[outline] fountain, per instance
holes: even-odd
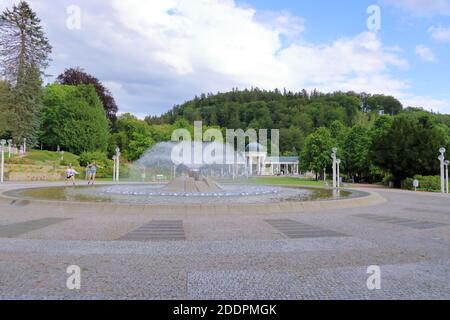
[[[193,152],[182,161],[174,161],[174,148],[181,145],[170,141],[157,144],[134,163],[134,167],[150,172],[154,176],[161,175],[169,178],[169,183],[162,183],[155,181],[151,183],[125,183],[109,185],[98,185],[94,187],[74,187],[64,188],[60,187],[29,189],[12,191],[8,195],[29,199],[41,199],[78,202],[100,202],[121,203],[143,205],[165,205],[172,206],[181,205],[185,206],[194,205],[218,205],[223,206],[252,204],[277,205],[277,204],[321,200],[334,200],[349,197],[362,196],[359,192],[341,190],[338,194],[331,189],[260,185],[249,179],[245,157],[227,145],[221,145],[217,142],[201,143],[200,151],[215,150],[222,150],[224,162],[220,163],[203,159],[196,162],[194,149],[199,146],[194,143],[186,148]]]
[[[172,181],[166,186],[162,188],[162,191],[168,193],[188,194],[203,193],[201,194],[210,193],[216,193],[224,191],[215,181],[210,178],[205,177],[198,174],[198,172],[192,171],[189,176],[184,176],[177,178]]]

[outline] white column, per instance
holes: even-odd
[[[340,166],[341,160],[339,159],[336,160],[337,168],[337,188],[340,188]]]
[[[445,168],[446,174],[445,172],[446,178],[446,193],[449,194],[449,169],[450,161],[446,160],[448,161],[445,161]]]
[[[120,180],[120,153],[119,153],[116,160],[117,161],[116,170],[116,181],[119,182]]]
[[[256,173],[258,176],[261,175],[261,159],[258,155],[257,158],[257,171]]]
[[[333,148],[332,153],[333,151],[332,155],[333,165],[332,164],[333,178],[333,188],[335,189],[337,187],[336,174],[336,158],[337,148]]]
[[[440,162],[440,167],[441,185],[441,193],[445,193],[445,172],[444,174],[445,168],[445,155],[446,149],[444,148],[439,149],[440,155],[438,158]]]
[[[4,154],[6,141],[5,140],[1,140],[0,142],[1,154],[0,172],[0,183],[3,183],[4,181]]]
[[[116,156],[114,156],[112,157],[113,161],[113,182],[117,181],[116,180]]]
[[[117,147],[115,150],[116,152],[116,181],[119,182],[120,180],[120,157],[121,153],[120,152],[120,148]]]
[[[249,156],[249,175],[252,176],[253,174],[253,160],[251,156]]]
[[[8,158],[11,158],[12,148],[11,143],[12,145],[12,140],[9,140],[7,141],[8,145]]]

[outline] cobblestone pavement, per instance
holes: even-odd
[[[146,211],[136,212],[124,208],[120,210],[74,209],[48,208],[42,210],[36,204],[0,202],[0,299],[450,299],[450,198],[440,195],[376,189],[388,202],[376,206],[308,212],[291,212],[261,215],[257,212],[240,215],[196,214],[172,215]],[[176,231],[165,223],[163,232],[179,234],[183,228],[185,241],[118,241],[131,232],[139,234],[150,228],[153,236],[159,232],[150,222],[177,220]],[[67,268],[70,264],[81,267],[81,289],[73,291],[66,288]],[[367,287],[367,268],[373,265],[381,267],[381,289],[370,291]],[[296,221],[291,226],[284,224],[281,231],[266,221]],[[287,238],[292,232],[300,238]]]

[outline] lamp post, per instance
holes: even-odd
[[[445,173],[444,175],[445,168],[444,170],[445,164],[445,155],[446,149],[444,148],[440,148],[439,153],[440,151],[440,155],[438,158],[440,162],[440,167],[441,185],[441,193],[445,193]]]
[[[12,139],[10,139],[7,141],[8,145],[8,158],[11,158],[12,146]]]
[[[339,159],[336,160],[337,168],[337,188],[340,188],[340,168],[341,160]]]
[[[26,143],[27,139],[25,138],[24,137],[23,151],[23,152],[25,155],[27,151],[27,147]]]
[[[113,161],[113,182],[117,181],[116,180],[116,156],[114,156],[112,157]]]
[[[0,141],[1,147],[1,153],[0,176],[0,183],[3,183],[4,181],[4,151],[6,142],[7,141],[3,139]]]
[[[449,167],[450,161],[448,160],[447,159],[444,163],[445,167],[446,174],[445,172],[446,180],[446,193],[449,194]]]
[[[336,172],[337,162],[336,164],[337,156],[337,148],[333,148],[332,151],[332,155],[331,155],[333,162],[333,169],[332,167],[333,175],[333,188],[335,189],[337,187],[336,174],[337,176]]]
[[[120,149],[118,146],[115,151],[116,151],[116,181],[119,182],[120,180],[120,158],[121,152],[120,154]]]

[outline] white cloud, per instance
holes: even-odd
[[[401,9],[415,16],[422,16],[445,15],[450,15],[450,0],[383,0],[382,2],[393,6]]]
[[[436,61],[436,59],[435,55],[431,49],[422,45],[417,45],[415,51],[415,52],[423,61],[432,62]]]
[[[450,100],[446,99],[436,99],[432,97],[427,96],[423,96],[405,95],[400,98],[405,107],[419,107],[423,108],[427,110],[432,110],[433,112],[446,113],[450,113]]]
[[[235,87],[242,88],[256,86],[266,89],[285,88],[292,90],[317,89],[325,91],[348,90],[390,94],[399,97],[405,96],[410,90],[411,84],[394,76],[393,71],[408,69],[408,62],[401,57],[403,51],[394,45],[385,46],[375,33],[366,32],[350,37],[342,37],[328,43],[306,43],[300,38],[304,30],[303,19],[286,12],[259,12],[252,8],[238,5],[233,0],[138,0],[120,1],[92,0],[81,5],[82,23],[81,30],[69,30],[65,27],[66,7],[72,4],[72,0],[63,0],[56,2],[34,0],[30,2],[46,25],[46,30],[54,47],[54,59],[50,73],[58,75],[64,68],[78,66],[99,77],[110,88],[117,100],[122,112],[133,112],[137,114],[156,114],[166,111],[176,103],[180,103],[204,92],[228,91]]]
[[[154,58],[160,63],[165,65],[181,76],[191,76],[196,79],[203,78],[202,86],[209,87],[219,90],[223,88],[211,81],[211,75],[219,75],[226,88],[256,86],[269,89],[285,87],[295,90],[310,87],[338,90],[349,88],[353,84],[358,84],[358,88],[370,92],[381,88],[390,89],[407,87],[399,81],[391,78],[388,73],[391,67],[408,68],[408,63],[397,55],[397,50],[386,49],[374,33],[364,32],[354,37],[342,38],[328,44],[309,44],[293,42],[286,45],[280,40],[280,35],[299,34],[302,30],[301,20],[284,13],[278,16],[264,14],[273,18],[261,23],[253,9],[239,7],[232,1],[195,1],[188,4],[184,1],[163,2],[162,7],[157,10],[153,9],[151,18],[139,13],[147,12],[146,8],[137,6],[143,1],[133,0],[131,4],[118,1],[114,3],[123,27],[137,33],[148,44],[160,44],[154,52]],[[167,11],[176,11],[176,15],[168,16]],[[164,30],[156,33],[151,30]],[[288,21],[297,21],[290,25]]]
[[[291,71],[290,85],[296,88],[313,85],[319,88],[328,88],[328,90],[359,90],[373,92],[383,88],[395,88],[406,87],[406,84],[401,84],[389,76],[389,67],[395,67],[403,69],[408,68],[408,63],[390,50],[385,50],[381,42],[374,33],[366,32],[351,38],[341,38],[328,45],[304,45],[294,44],[280,54],[280,60],[288,66]],[[349,88],[354,86],[358,88]]]
[[[430,32],[432,37],[432,38],[438,41],[446,42],[450,42],[450,27],[444,27],[438,26],[440,27],[433,26],[428,29],[429,34]]]

